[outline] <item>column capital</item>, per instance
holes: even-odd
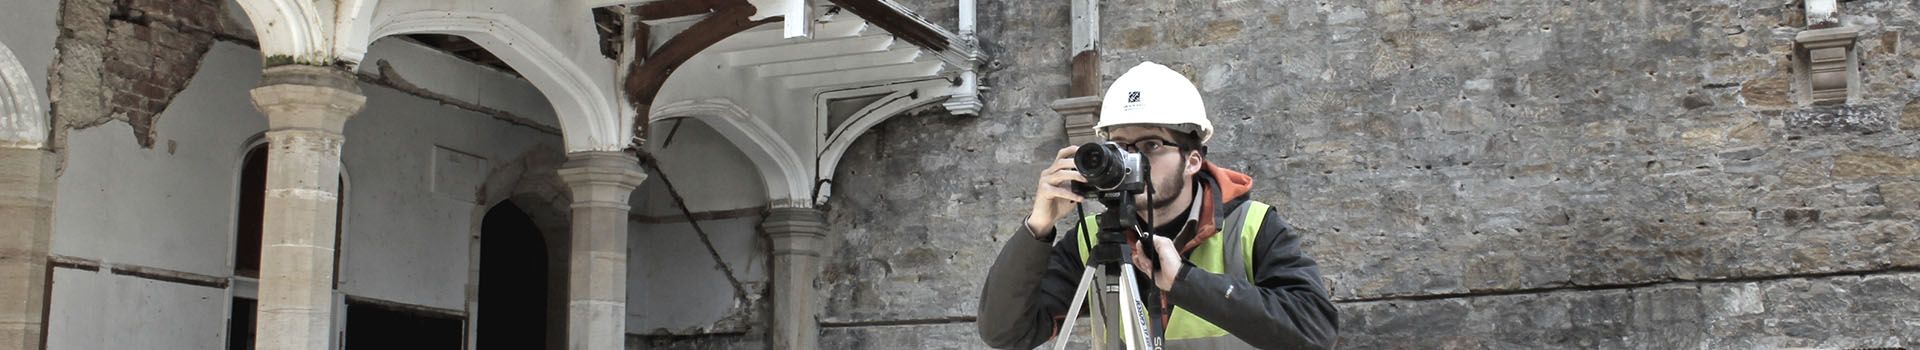
[[[1069,144],[1075,145],[1099,141],[1095,133],[1094,127],[1099,121],[1101,96],[1083,96],[1056,100],[1050,103],[1050,107],[1062,117],[1062,123],[1068,138]]]
[[[775,208],[770,210],[759,226],[771,238],[775,255],[788,255],[792,254],[814,256],[823,254],[825,237],[827,232],[827,223],[823,212],[814,208]]]
[[[259,85],[250,91],[254,105],[268,117],[270,130],[305,129],[315,129],[339,133],[344,129],[344,124],[364,106],[366,100],[353,73],[338,68],[301,65],[285,65],[265,68]]]
[[[639,166],[637,157],[628,153],[615,151],[586,151],[568,153],[568,160],[557,171],[559,176],[571,189],[575,206],[590,205],[628,208],[627,200],[632,192],[647,178],[646,172]]]

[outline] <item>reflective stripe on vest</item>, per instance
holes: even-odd
[[[1203,270],[1218,274],[1226,274],[1229,269],[1243,271],[1247,280],[1253,282],[1252,260],[1255,240],[1270,206],[1264,203],[1249,200],[1229,216],[1228,223],[1239,226],[1239,235],[1232,240],[1240,245],[1242,259],[1232,259],[1240,266],[1228,266],[1228,252],[1223,249],[1228,237],[1217,234],[1204,241],[1189,253],[1187,260]],[[1226,331],[1176,306],[1168,322],[1165,339],[1172,340],[1218,337],[1228,335]],[[1081,263],[1085,264],[1090,250],[1088,239],[1077,239]],[[1097,228],[1097,216],[1084,217],[1080,227]],[[1223,226],[1221,232],[1231,232],[1233,226]],[[1231,220],[1237,217],[1241,220]]]

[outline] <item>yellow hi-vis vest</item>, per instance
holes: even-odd
[[[1209,272],[1220,274],[1236,274],[1244,276],[1249,282],[1253,282],[1253,271],[1254,241],[1270,208],[1267,204],[1249,200],[1227,217],[1223,223],[1233,226],[1221,226],[1221,232],[1204,241],[1190,252],[1187,259],[1197,267]],[[1164,338],[1170,341],[1176,340],[1220,337],[1228,335],[1225,330],[1174,305],[1172,316],[1168,319]],[[1085,265],[1091,246],[1087,239],[1078,239],[1078,246],[1081,262]],[[1098,227],[1097,216],[1090,215],[1083,218],[1082,226],[1094,230]],[[1238,226],[1237,234],[1231,234],[1234,226]]]

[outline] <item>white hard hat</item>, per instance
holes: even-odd
[[[1165,66],[1150,62],[1143,62],[1124,73],[1109,86],[1102,100],[1100,119],[1094,127],[1097,137],[1108,138],[1107,129],[1114,126],[1141,124],[1171,128],[1178,131],[1196,133],[1202,145],[1209,140],[1213,132],[1213,127],[1209,120],[1198,89],[1183,75]]]

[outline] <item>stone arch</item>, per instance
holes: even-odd
[[[337,36],[333,43],[335,53],[343,60],[356,64],[362,60],[371,42],[375,37],[370,36],[373,14],[380,0],[340,0],[340,7],[337,11],[341,17],[336,23],[339,27],[335,29]]]
[[[624,135],[631,122],[619,117],[620,107],[590,75],[537,33],[509,16],[495,13],[440,11],[415,11],[392,15],[388,20],[373,27],[369,41],[392,35],[423,33],[454,35],[466,38],[489,50],[527,78],[545,97],[555,110],[568,151],[617,151],[628,146]]]
[[[30,77],[25,67],[7,46],[0,44],[0,147],[30,149],[38,149],[45,148],[49,130],[49,118]]]
[[[564,151],[553,147],[544,145],[529,150],[514,159],[491,170],[483,185],[477,202],[482,211],[511,199],[531,217],[543,232],[562,233],[569,232],[571,210],[568,187],[557,175],[557,170],[565,161]]]
[[[766,186],[768,199],[773,207],[810,207],[808,201],[811,191],[810,180],[803,159],[795,149],[771,127],[728,99],[711,99],[679,101],[654,108],[649,115],[649,123],[674,118],[692,118],[710,125],[750,158]]]

